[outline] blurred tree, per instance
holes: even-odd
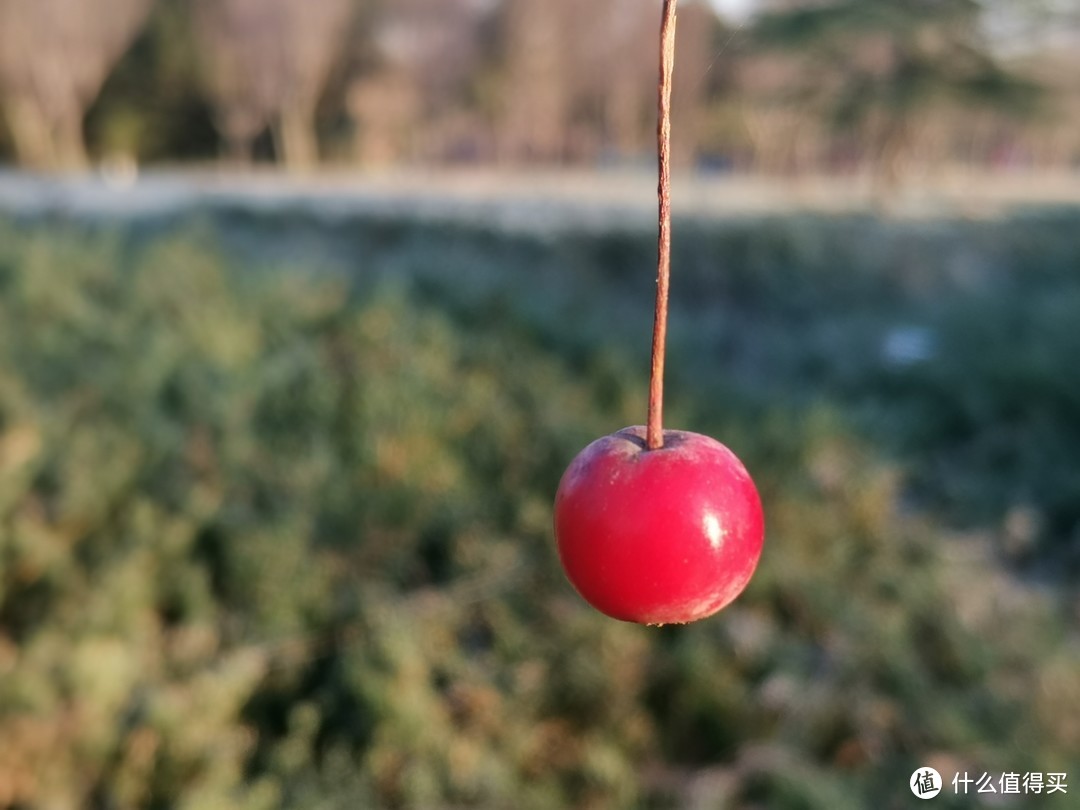
[[[533,0],[506,0],[501,9],[500,43],[503,54],[501,76],[502,93],[498,125],[503,157],[512,160],[595,160],[599,154],[635,155],[651,150],[655,102],[659,5],[631,0],[599,0],[587,4]],[[675,78],[676,156],[683,163],[692,163],[698,148],[700,113],[707,96],[709,71],[718,19],[710,7],[700,2],[690,2],[680,10],[678,65]]]
[[[15,0],[0,0],[0,100],[19,162],[30,167],[48,169],[84,167],[88,161],[83,131],[83,117],[118,59],[125,52],[144,23],[153,0],[38,0],[32,4]]]
[[[415,135],[424,104],[413,76],[405,71],[388,68],[376,73],[354,79],[349,85],[346,99],[347,113],[354,127],[353,158],[364,165],[390,165],[410,161],[415,155]]]
[[[818,139],[818,116],[807,112],[806,103],[795,90],[803,79],[803,67],[798,60],[785,53],[744,53],[737,63],[737,89],[743,98],[742,113],[754,169],[769,174],[792,174],[802,169],[812,157]]]
[[[504,88],[499,119],[500,151],[503,157],[513,160],[555,160],[564,158],[571,105],[568,74],[571,68],[562,57],[568,21],[577,10],[588,11],[592,4],[579,5],[571,0],[506,0],[503,4],[500,37],[504,54],[503,75]]]
[[[482,33],[491,5],[477,0],[397,0],[380,8],[371,23],[376,59],[374,67],[353,79],[348,90],[348,113],[357,131],[355,154],[364,163],[378,163],[419,157],[423,159],[447,159],[463,152],[475,152],[483,125],[472,108],[470,91],[483,63]]]
[[[315,120],[340,137],[324,146],[367,163],[491,161],[588,163],[646,159],[653,147],[658,0],[311,0],[45,0],[35,3],[0,0],[0,155],[34,166],[81,165],[87,155],[133,154],[146,161],[205,159],[220,149],[241,162],[273,143],[281,160],[299,168],[317,160]],[[686,0],[680,5],[679,50],[675,76],[675,160],[688,166],[706,157],[770,172],[851,171],[870,164],[887,190],[914,155],[922,167],[939,164],[1069,166],[1080,158],[1075,125],[1075,54],[1080,51],[1080,12],[1075,0],[840,0],[767,2],[753,38],[722,28],[710,3]],[[1049,115],[1028,116],[1040,96],[1054,101],[1040,106]],[[146,32],[119,58],[140,28]]]
[[[709,75],[714,57],[714,35],[719,31],[719,21],[714,12],[705,3],[695,0],[680,6],[678,14],[678,49],[672,100],[673,107],[672,156],[676,164],[694,165],[701,146],[703,120],[709,101]]]
[[[781,91],[841,131],[856,133],[869,151],[869,156],[884,190],[894,187],[917,134],[919,124],[938,105],[990,106],[1019,113],[1031,111],[1035,87],[1004,67],[990,46],[984,28],[983,5],[975,0],[838,0],[811,2],[773,3],[756,25],[756,42],[766,50],[798,55],[801,69],[786,72],[795,85],[786,85]]]
[[[609,146],[620,155],[635,155],[654,147],[651,135],[655,127],[655,86],[657,65],[647,56],[656,52],[657,16],[641,3],[626,4],[625,0],[607,0],[606,14],[595,19],[601,29],[590,32],[589,38],[598,57],[599,69],[585,74],[592,76],[594,84],[592,90],[603,103],[603,120]],[[586,44],[583,56],[587,57],[590,50]]]
[[[597,150],[622,156],[636,155],[653,148],[651,134],[655,126],[656,45],[659,16],[657,5],[629,0],[598,0],[584,8],[570,9],[563,43],[572,99],[572,124],[574,135],[570,158],[595,158]]]
[[[205,55],[204,79],[217,111],[217,123],[233,158],[249,160],[253,139],[269,125],[279,157],[291,169],[307,169],[318,161],[318,147],[314,121],[317,106],[333,68],[342,51],[353,10],[352,0],[196,0],[194,18],[196,35]]]

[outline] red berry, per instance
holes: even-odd
[[[758,493],[744,466],[728,448],[710,437],[685,431],[665,431],[663,448],[646,450],[646,428],[635,425],[593,442],[576,457],[562,477],[555,500],[555,533],[559,556],[568,578],[580,595],[597,609],[613,618],[647,624],[685,623],[707,617],[727,605],[743,591],[755,569],[763,546],[764,518]]]

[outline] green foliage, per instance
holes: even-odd
[[[782,88],[787,97],[801,98],[805,106],[841,132],[856,133],[868,140],[880,174],[891,184],[896,183],[899,164],[910,152],[914,126],[932,113],[962,107],[989,109],[1018,118],[1031,118],[1044,100],[1043,88],[1004,62],[983,33],[986,3],[968,0],[832,0],[803,4],[765,14],[752,33],[757,49],[792,56],[802,67],[794,85]]]
[[[1014,506],[1038,516],[1039,540],[1027,559],[1057,562],[1077,532],[1075,329],[1080,290],[1072,213],[940,228],[839,220],[776,220],[721,226],[686,223],[679,231],[669,419],[719,437],[745,457],[761,488],[770,526],[764,563],[746,595],[718,618],[692,626],[651,629],[611,622],[584,606],[561,577],[550,542],[550,501],[563,467],[587,441],[642,418],[650,279],[647,234],[511,234],[447,223],[367,220],[325,224],[295,212],[260,215],[222,209],[197,228],[89,232],[43,224],[0,228],[0,806],[128,808],[583,808],[904,806],[907,779],[918,764],[973,771],[1079,770],[1080,734],[1070,713],[1080,685],[1056,591],[1037,588],[995,553]],[[876,349],[890,325],[911,321],[935,330],[937,351],[927,360],[894,369]],[[303,255],[307,267],[269,267],[268,256]]]

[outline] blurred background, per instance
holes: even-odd
[[[335,0],[43,0],[33,3],[5,0],[0,3],[0,157],[32,169],[77,169],[111,160],[151,165],[276,163],[299,171],[317,166],[605,166],[647,164],[654,153],[656,2],[647,0]],[[1075,0],[912,0],[908,2],[799,2],[795,0],[683,0],[675,97],[675,157],[680,165],[716,171],[775,174],[876,172],[892,182],[906,170],[983,169],[1069,170],[1080,161],[1076,116],[1080,105],[1080,11]]]
[[[674,111],[676,208],[667,423],[715,436],[742,456],[764,496],[768,530],[762,565],[747,592],[721,615],[688,627],[645,628],[604,619],[578,599],[558,569],[551,533],[551,503],[562,469],[591,439],[644,420],[656,250],[654,133],[659,2],[629,0],[0,0],[0,768],[0,807],[23,810],[276,808],[531,809],[909,808],[912,772],[930,765],[946,779],[938,806],[1068,807],[1080,785],[1080,4],[1074,0],[860,0],[681,2]],[[1053,795],[1022,786],[1031,774],[1068,785]]]

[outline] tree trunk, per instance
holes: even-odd
[[[89,166],[89,160],[83,130],[83,111],[77,107],[69,108],[54,124],[54,140],[56,151],[57,167],[64,170],[84,170]]]
[[[606,99],[605,122],[607,126],[609,146],[613,147],[621,158],[635,157],[643,151],[643,128],[641,123],[644,118],[639,89],[633,82],[619,81],[612,88]]]
[[[888,207],[900,189],[905,162],[907,157],[910,138],[909,128],[905,120],[899,118],[888,125],[879,147],[874,169],[874,196],[880,206]]]
[[[284,105],[279,115],[272,125],[272,130],[278,157],[289,171],[306,171],[312,169],[318,162],[318,147],[314,124],[314,112],[313,105],[293,102]]]
[[[56,162],[56,149],[51,128],[39,105],[31,99],[15,97],[8,100],[4,108],[15,151],[17,164],[31,169],[44,170],[55,168]]]
[[[214,123],[223,140],[225,149],[225,159],[235,167],[248,167],[254,162],[254,141],[266,128],[265,117],[261,116],[249,106],[237,104],[215,117]]]
[[[229,164],[235,167],[245,168],[250,167],[253,162],[253,138],[249,136],[245,135],[243,136],[230,136],[226,138],[226,159]]]

